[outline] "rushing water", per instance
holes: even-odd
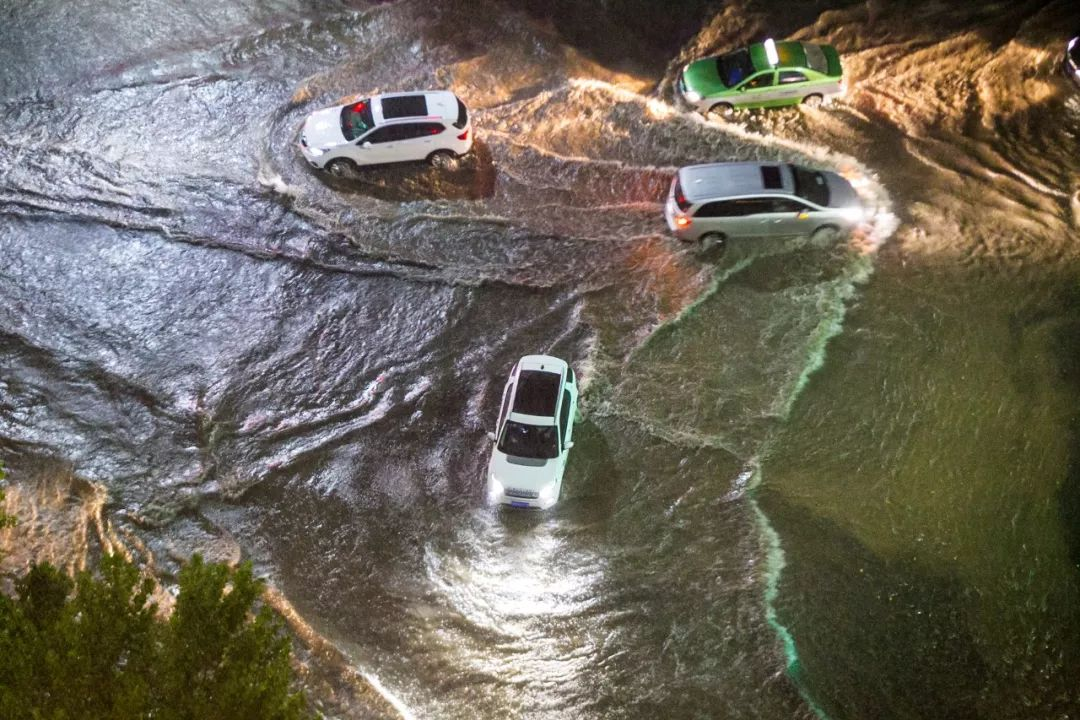
[[[336,653],[339,677],[355,672],[388,701],[311,686],[330,712],[350,717],[491,718],[1065,718],[1080,715],[1080,99],[1056,72],[1067,29],[1080,24],[1074,3],[744,3],[552,2],[353,3],[252,0],[212,3],[26,1],[0,8],[0,448],[21,530],[8,533],[8,568],[39,556],[79,567],[103,550],[123,549],[169,580],[179,560],[198,550],[219,559],[251,558],[270,579],[316,665]],[[879,211],[871,229],[834,248],[797,240],[733,245],[723,258],[699,256],[667,237],[659,211],[673,169],[692,162],[758,158],[793,160],[841,169]],[[304,115],[345,95],[421,87],[451,87],[473,108],[477,152],[455,173],[400,166],[332,180],[310,171],[293,146]],[[517,357],[538,351],[570,358],[583,381],[582,409],[561,504],[545,514],[495,512],[482,502],[487,439],[504,379]],[[829,109],[744,113],[729,123],[708,123],[673,104],[670,81],[685,61],[766,35],[829,39],[844,53],[850,91]]]

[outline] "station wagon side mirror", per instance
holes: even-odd
[[[486,435],[493,443],[496,439],[496,434],[492,431],[487,431]]]

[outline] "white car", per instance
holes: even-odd
[[[425,160],[438,167],[455,167],[457,158],[471,151],[473,140],[468,112],[463,102],[450,91],[425,91],[376,95],[353,102],[319,110],[308,116],[301,131],[299,145],[304,156],[313,167],[338,173],[348,168],[397,162]]]
[[[835,238],[855,228],[866,219],[867,214],[851,184],[835,172],[812,169],[790,164],[746,162],[729,162],[682,167],[673,179],[665,207],[665,217],[669,228],[680,240],[700,243],[703,248],[720,247],[731,237],[770,237],[808,234],[815,239]]]
[[[513,369],[504,390],[496,431],[487,433],[494,444],[488,470],[488,502],[518,507],[544,509],[554,505],[560,496],[562,481],[569,451],[573,445],[572,436],[578,394],[574,372],[567,362],[554,357],[543,355],[529,355],[520,359]]]

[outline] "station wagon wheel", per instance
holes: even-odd
[[[725,119],[731,117],[734,112],[734,106],[729,103],[723,102],[714,104],[710,107],[707,113],[708,116],[717,116]]]
[[[812,94],[803,98],[802,104],[809,106],[807,107],[815,108],[820,107],[823,101],[823,96],[819,94]]]
[[[326,164],[325,169],[332,175],[339,178],[344,177],[357,169],[356,163],[346,158],[337,158],[330,161]]]
[[[726,248],[727,237],[723,233],[715,232],[710,232],[702,235],[699,239],[699,247],[702,252],[709,252],[718,254],[722,254]]]
[[[427,159],[430,165],[441,170],[455,170],[458,166],[458,157],[448,150],[437,150],[429,155]]]
[[[833,243],[839,239],[841,235],[840,229],[832,225],[824,225],[814,230],[810,237],[811,244],[819,245],[828,245]]]

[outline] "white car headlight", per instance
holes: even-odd
[[[556,483],[552,483],[545,486],[538,492],[538,500],[545,501],[555,500],[557,489]]]
[[[308,150],[312,157],[318,157],[324,154],[326,150],[319,148],[313,147],[309,147]]]
[[[684,97],[689,101],[693,103],[699,102],[702,98],[701,94],[695,91],[691,90],[684,91]]]
[[[489,477],[488,498],[492,501],[504,494],[504,486],[499,481],[495,479],[494,475],[490,475]]]

